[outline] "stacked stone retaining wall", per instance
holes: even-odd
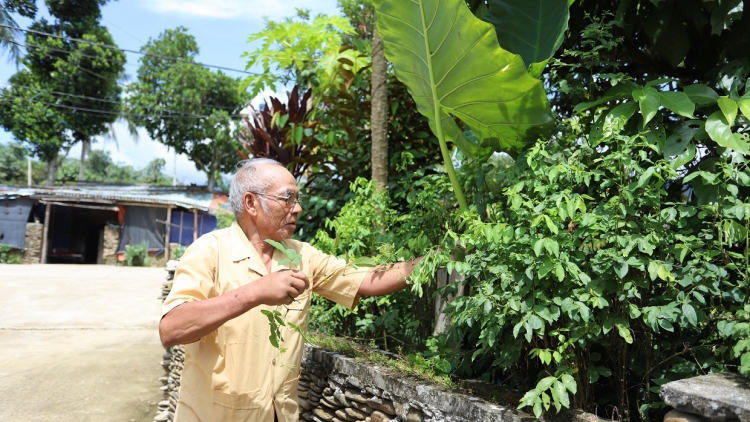
[[[37,264],[41,262],[42,243],[43,233],[43,225],[39,223],[34,222],[30,223],[27,223],[26,227],[25,242],[25,248],[23,254],[23,264]]]

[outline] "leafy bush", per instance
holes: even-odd
[[[439,241],[450,214],[443,205],[449,195],[449,181],[444,177],[434,175],[423,177],[424,171],[417,171],[411,180],[406,181],[399,199],[405,202],[410,212],[400,214],[391,199],[385,191],[377,192],[372,182],[359,178],[350,186],[355,197],[343,207],[335,220],[326,220],[326,227],[332,231],[333,237],[323,230],[317,232],[314,245],[325,252],[344,257],[350,262],[359,257],[373,257],[377,262],[388,263],[407,260],[423,254]],[[311,311],[311,329],[325,333],[351,337],[370,342],[386,350],[418,350],[433,332],[432,289],[418,298],[408,291],[403,291],[384,296],[362,298],[357,308],[352,311],[319,298],[314,297]]]
[[[603,108],[589,134],[582,132],[574,117],[558,140],[548,143],[540,142],[516,160],[513,166],[495,175],[505,187],[499,200],[486,206],[484,215],[465,213],[463,232],[452,233],[468,251],[464,259],[446,265],[464,274],[471,291],[453,302],[447,311],[453,323],[449,337],[454,343],[477,345],[450,358],[458,376],[481,376],[487,380],[507,383],[527,392],[521,403],[539,415],[551,407],[614,408],[609,415],[629,420],[657,417],[664,405],[657,396],[661,383],[711,372],[730,371],[750,372],[750,305],[746,305],[749,277],[750,177],[745,157],[694,129],[687,138],[684,122],[665,122],[645,130],[632,116],[638,107],[645,116],[644,104],[626,100]],[[701,141],[710,159],[686,167],[696,156],[692,144]],[[689,124],[703,128],[703,121],[691,120]],[[640,87],[631,87],[635,98]]]
[[[229,227],[234,223],[236,219],[234,213],[230,212],[221,209],[216,212],[217,225],[217,229],[223,229]]]
[[[179,245],[172,251],[171,255],[171,259],[175,260],[179,260],[183,255],[186,251],[187,247],[183,245]]]
[[[20,264],[22,261],[22,254],[20,250],[16,249],[9,245],[5,244],[0,244],[0,263],[5,264]]]
[[[126,245],[126,266],[151,266],[151,260],[148,255],[148,241],[143,242],[138,244],[130,245]]]

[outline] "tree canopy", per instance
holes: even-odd
[[[156,39],[151,40],[140,50],[150,54],[142,57],[136,81],[128,86],[130,116],[133,123],[145,128],[150,137],[188,156],[198,169],[206,173],[208,177],[208,188],[212,190],[218,172],[231,172],[237,160],[237,150],[239,143],[236,132],[239,120],[239,113],[250,97],[240,89],[240,80],[232,78],[221,72],[213,72],[194,62],[199,49],[194,38],[181,27],[173,30],[166,30]],[[179,58],[181,61],[165,60],[159,57]]]
[[[61,150],[64,156],[70,147],[78,142],[82,144],[82,168],[84,164],[86,150],[93,137],[107,132],[110,124],[118,118],[121,107],[119,100],[121,91],[118,80],[122,75],[126,55],[117,49],[103,48],[99,44],[114,45],[114,41],[106,28],[99,24],[100,8],[104,1],[81,2],[66,0],[48,2],[50,13],[55,20],[51,22],[41,19],[33,23],[26,37],[27,53],[21,61],[23,67],[10,80],[10,86],[2,90],[2,126],[27,146],[31,153],[48,162],[47,184],[53,184]]]

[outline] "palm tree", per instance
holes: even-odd
[[[0,5],[0,50],[6,50],[8,53],[8,61],[17,63],[20,61],[21,55],[20,47],[17,40],[20,31],[10,28],[18,26],[11,14],[10,10],[6,6],[4,1]]]

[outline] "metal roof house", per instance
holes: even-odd
[[[126,246],[146,242],[151,253],[169,258],[171,244],[187,245],[203,234],[214,230],[217,225],[216,213],[229,209],[227,194],[211,192],[202,187],[103,186],[79,185],[52,187],[0,187],[0,243],[10,245],[38,258],[25,259],[26,262],[57,263],[67,262],[93,264],[109,261],[122,254]]]

